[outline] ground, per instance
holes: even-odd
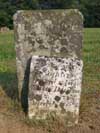
[[[80,107],[79,124],[68,128],[66,123],[51,116],[51,118],[47,121],[46,122],[42,121],[38,121],[32,120],[34,121],[29,121],[27,117],[25,117],[20,106],[16,100],[18,95],[17,88],[16,68],[15,59],[14,41],[13,32],[5,33],[0,33],[0,133],[24,133],[75,133],[99,133],[100,131],[100,29],[94,29],[84,29],[84,36],[83,55],[84,67],[83,72],[83,76],[82,91]]]

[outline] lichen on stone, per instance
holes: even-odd
[[[83,64],[81,59],[82,53],[83,31],[83,17],[81,13],[76,9],[67,9],[62,10],[41,10],[27,11],[21,10],[16,13],[13,18],[14,20],[15,43],[16,55],[17,72],[18,78],[19,97],[21,101],[21,95],[26,87],[28,92],[29,89],[28,102],[29,106],[29,110],[28,115],[31,117],[36,115],[38,118],[43,115],[43,119],[49,111],[50,112],[54,111],[59,114],[66,116],[68,111],[74,122],[78,120],[74,119],[74,118],[78,118],[79,108],[80,95],[81,91],[82,69]],[[28,77],[26,76],[28,72]],[[31,68],[30,66],[31,63]],[[26,83],[27,80],[27,85]],[[43,114],[44,111],[44,116]]]

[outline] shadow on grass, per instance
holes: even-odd
[[[0,85],[7,95],[8,96],[12,99],[14,100],[18,100],[18,92],[17,81],[17,77],[16,73],[4,72],[0,72]]]
[[[23,84],[21,92],[21,98],[19,97],[18,84],[17,75],[16,73],[6,72],[0,72],[0,85],[3,90],[4,90],[8,97],[9,96],[12,100],[16,100],[20,102],[22,106],[23,110],[27,116],[28,108],[28,93],[29,81],[30,69],[31,57],[27,62],[26,70],[25,71]]]

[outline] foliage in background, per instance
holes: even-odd
[[[25,10],[34,9],[62,9],[77,8],[83,13],[85,20],[84,18],[85,22],[84,20],[85,27],[100,27],[100,0],[94,0],[96,1],[92,0],[0,0],[0,27],[6,26],[10,28],[13,28],[13,22],[12,17],[14,13],[18,10],[20,10],[27,9]]]

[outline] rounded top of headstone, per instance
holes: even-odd
[[[62,13],[63,16],[70,15],[68,16],[76,14],[81,17],[80,18],[83,22],[83,16],[81,12],[77,9],[50,9],[48,10],[19,10],[14,14],[13,19],[16,20],[19,15],[31,17],[32,14],[39,13],[48,13],[48,14],[53,12],[54,14],[54,12],[57,13]]]

